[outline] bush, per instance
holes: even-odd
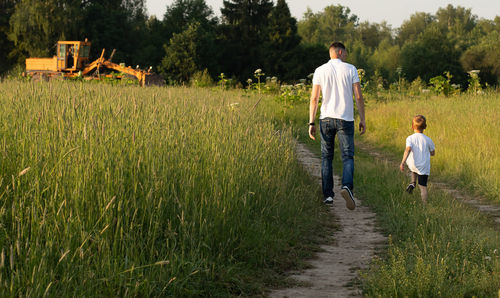
[[[190,80],[190,84],[191,86],[200,87],[209,87],[214,86],[214,81],[210,75],[207,69],[202,70],[204,71],[198,71],[194,73]]]

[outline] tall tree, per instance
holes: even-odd
[[[309,9],[304,15],[304,19],[298,23],[298,29],[299,34],[305,43],[318,43],[328,46],[333,41],[341,41],[346,42],[354,39],[355,29],[358,23],[358,17],[351,13],[350,9],[341,5],[330,5],[325,8],[323,12],[319,12],[315,14]]]
[[[222,32],[221,44],[224,51],[224,59],[221,63],[221,66],[224,71],[236,76],[242,81],[250,77],[255,69],[262,68],[265,62],[266,53],[263,45],[267,39],[266,33],[268,32],[269,15],[273,7],[272,0],[223,0],[224,7],[221,10],[223,23],[221,28]]]
[[[375,49],[383,40],[387,40],[392,41],[392,31],[391,27],[385,21],[379,24],[375,23],[363,22],[356,27],[356,31],[359,36],[359,38],[365,46]]]
[[[14,43],[15,47],[13,55],[17,57],[19,63],[23,63],[26,57],[35,56],[47,56],[54,54],[55,44],[59,39],[64,39],[70,34],[76,30],[80,14],[78,12],[80,1],[74,0],[48,0],[44,1],[30,0],[20,0],[16,6],[15,10],[10,19],[10,27],[9,38]]]
[[[476,69],[480,70],[479,75],[483,81],[492,85],[500,83],[500,32],[495,29],[481,39],[480,43],[469,48],[465,51],[460,59],[461,64],[466,71]]]
[[[217,65],[218,55],[216,51],[215,38],[214,32],[203,27],[196,22],[189,25],[187,29],[180,33],[174,33],[168,44],[165,45],[165,55],[159,67],[161,73],[170,83],[181,83],[189,81],[193,74],[198,71],[202,71],[206,69],[214,76],[218,70]]]
[[[473,41],[473,39],[470,33],[475,27],[477,23],[477,16],[472,14],[471,10],[460,6],[455,7],[450,4],[445,8],[439,8],[436,14],[436,20],[442,32],[446,34],[450,40],[456,44],[456,46],[463,50],[470,46]]]
[[[400,48],[398,44],[394,44],[390,39],[384,39],[369,58],[369,64],[372,68],[368,70],[378,71],[379,74],[388,81],[391,82],[396,80],[398,75],[396,71],[400,64]]]
[[[0,76],[12,66],[12,59],[8,56],[14,47],[14,43],[8,39],[9,23],[10,18],[14,11],[17,0],[0,0],[0,58]]]
[[[115,60],[122,61],[131,64],[137,64],[138,54],[143,46],[142,39],[145,33],[145,25],[146,19],[144,5],[144,0],[86,0],[83,7],[83,19],[81,25],[81,30],[76,38],[79,39],[88,38],[92,43],[93,48],[92,53],[94,57],[100,55],[101,50],[104,48],[108,50],[117,49]]]
[[[465,74],[459,62],[460,55],[460,51],[456,48],[454,43],[435,25],[428,28],[413,42],[406,42],[401,51],[401,63],[405,74],[410,81],[414,80],[419,76],[426,81],[435,76],[443,74],[444,71],[450,71],[454,76],[456,82],[463,83],[465,78]]]
[[[300,38],[297,33],[297,23],[296,18],[292,17],[288,6],[285,0],[278,0],[277,4],[272,10],[269,18],[268,35],[268,40],[266,43],[268,54],[265,65],[265,69],[269,74],[276,75],[281,78],[286,80],[291,79],[287,74],[287,65],[289,60],[293,58],[293,50],[300,44]]]
[[[411,15],[409,20],[404,21],[398,31],[397,38],[400,46],[402,46],[407,42],[412,42],[416,40],[419,36],[421,34],[425,31],[427,27],[435,21],[435,17],[428,13],[418,12],[412,15]]]
[[[167,40],[175,33],[180,33],[186,30],[192,23],[199,23],[202,27],[213,26],[217,23],[217,19],[214,15],[212,9],[206,4],[205,0],[176,0],[173,4],[167,7],[164,15],[163,22],[165,28],[165,32]]]

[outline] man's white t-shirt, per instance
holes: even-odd
[[[342,119],[348,121],[354,121],[353,88],[353,84],[360,81],[358,75],[356,67],[339,59],[331,59],[326,63],[317,68],[314,73],[313,80],[313,85],[320,85],[323,97],[320,113],[320,119],[328,118],[333,118]]]
[[[407,137],[406,142],[406,147],[411,147],[411,152],[410,152],[406,162],[410,170],[420,175],[430,175],[430,152],[435,150],[435,146],[432,140],[427,136],[422,133],[415,133]]]

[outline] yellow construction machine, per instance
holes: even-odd
[[[38,78],[52,78],[56,77],[63,78],[71,78],[82,77],[87,80],[96,79],[101,79],[105,77],[110,77],[119,79],[124,76],[136,78],[141,86],[156,85],[163,85],[164,81],[162,77],[152,72],[151,68],[147,71],[137,68],[128,67],[123,64],[116,64],[111,61],[115,51],[114,49],[109,59],[104,58],[105,49],[102,50],[101,55],[98,59],[88,64],[91,43],[86,39],[83,41],[58,41],[56,57],[48,58],[26,58],[26,75]]]

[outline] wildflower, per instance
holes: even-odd
[[[262,69],[257,69],[256,71],[255,69],[255,74],[259,74],[262,73]]]

